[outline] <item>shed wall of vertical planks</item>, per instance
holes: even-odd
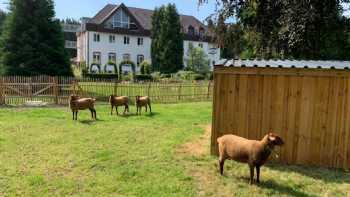
[[[350,169],[350,70],[292,68],[265,68],[225,67],[216,67],[214,71],[214,101],[211,146],[212,155],[218,153],[217,138],[226,134],[233,134],[252,139],[260,139],[269,132],[278,133],[285,141],[285,146],[277,149],[280,154],[279,162],[290,164],[297,164]]]

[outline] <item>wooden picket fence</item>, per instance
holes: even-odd
[[[136,83],[128,82],[120,82],[115,80],[107,79],[82,78],[66,77],[37,76],[33,77],[12,76],[2,76],[0,79],[0,105],[20,105],[25,103],[28,101],[42,101],[51,104],[59,104],[64,105],[68,104],[68,97],[72,94],[77,94],[84,97],[93,97],[102,102],[107,102],[110,95],[118,95],[129,96],[133,102],[135,96],[140,95],[150,96],[153,103],[170,103],[185,102],[210,101],[212,98],[213,87],[211,82],[185,82],[177,83],[155,82]]]

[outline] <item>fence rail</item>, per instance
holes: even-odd
[[[137,83],[125,82],[120,82],[115,80],[107,79],[84,78],[64,77],[37,76],[33,77],[10,76],[0,76],[0,104],[5,105],[21,105],[28,101],[41,101],[53,104],[68,104],[68,97],[72,94],[77,94],[86,97],[93,97],[100,101],[107,102],[109,95],[117,95],[130,96],[132,101],[135,96],[140,95],[150,96],[153,102],[158,103],[171,103],[184,102],[207,101],[212,100],[213,89],[212,82],[184,82],[180,83],[158,82]]]

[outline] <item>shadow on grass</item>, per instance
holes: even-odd
[[[161,113],[153,112],[151,113],[147,113],[145,116],[152,118],[155,116],[159,115]]]
[[[313,197],[317,195],[313,195],[305,193],[301,191],[296,190],[295,188],[291,187],[281,184],[278,183],[272,180],[267,180],[269,181],[262,181],[256,186],[263,188],[272,190],[277,191],[282,194],[289,195],[287,196],[304,197]]]
[[[317,167],[298,166],[296,165],[282,165],[274,163],[270,164],[266,165],[268,166],[265,166],[273,170],[277,170],[283,172],[292,172],[300,174],[315,179],[321,180],[325,182],[332,183],[349,183],[350,181],[350,173],[343,170],[337,169],[332,169]]]
[[[96,120],[80,120],[78,121],[82,124],[91,125],[98,122],[104,122],[104,120],[98,119]]]

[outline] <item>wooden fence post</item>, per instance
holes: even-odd
[[[149,83],[147,93],[148,96],[151,97],[150,95],[151,83],[150,81]]]
[[[58,87],[58,81],[57,76],[53,77],[52,78],[53,85],[54,95],[54,101],[57,106],[58,103],[58,98],[59,94]]]
[[[181,83],[178,87],[178,100],[181,100],[182,89],[182,85]]]
[[[209,81],[207,95],[207,99],[211,98],[210,97],[210,91],[211,85],[211,81]]]
[[[33,91],[32,87],[33,89],[32,84],[32,77],[29,78],[28,89],[28,96],[30,99],[31,102],[33,99]]]
[[[117,93],[118,89],[118,79],[116,79],[114,85],[114,95],[119,95],[117,94],[118,92]]]
[[[0,105],[4,105],[5,103],[4,88],[5,88],[4,85],[4,79],[5,78],[1,77],[0,82]]]

